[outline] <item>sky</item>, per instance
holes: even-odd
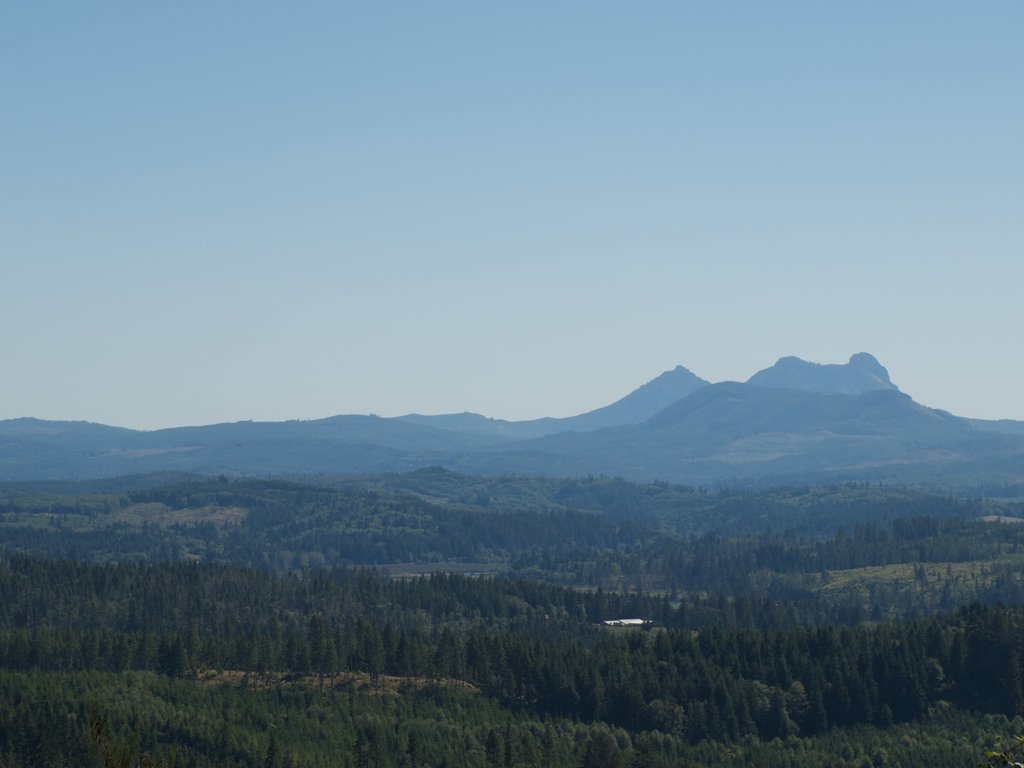
[[[143,429],[242,420],[312,419],[342,413],[476,412],[508,419],[571,415],[606,404],[677,364],[709,380],[743,380],[787,354],[826,364],[871,351],[915,400],[965,416],[1024,419],[1024,300],[1024,2],[979,2],[518,2],[64,2],[7,0],[0,16],[0,417],[85,420]]]

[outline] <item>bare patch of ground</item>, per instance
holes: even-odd
[[[453,679],[441,679],[387,675],[380,675],[375,678],[364,672],[345,672],[323,678],[322,687],[326,690],[350,690],[379,695],[398,695],[433,687],[450,687],[478,693],[479,689],[467,682]],[[316,675],[301,675],[278,672],[268,672],[256,673],[237,670],[202,670],[197,677],[200,684],[223,685],[261,689],[271,689],[280,687],[321,688],[321,679]]]

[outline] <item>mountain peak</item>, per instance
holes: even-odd
[[[662,373],[619,400],[609,405],[565,420],[574,429],[591,429],[628,424],[638,424],[675,402],[708,384],[707,381],[697,376],[682,365],[677,366]]]
[[[847,365],[860,368],[872,368],[883,372],[888,380],[888,373],[878,360],[872,354],[865,352],[859,352],[852,355],[849,359]]]
[[[749,379],[747,384],[780,389],[793,389],[823,393],[858,394],[875,390],[899,390],[891,381],[888,372],[872,354],[860,352],[851,356],[846,364],[817,364],[793,356],[781,357],[772,367],[761,370]]]

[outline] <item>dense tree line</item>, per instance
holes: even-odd
[[[0,630],[0,669],[48,671],[105,671],[148,670],[187,679],[206,669],[240,669],[258,675],[273,670],[331,680],[344,671],[469,682],[506,707],[533,714],[606,722],[632,732],[651,730],[670,732],[694,744],[703,740],[733,741],[749,735],[766,739],[819,734],[830,728],[863,724],[885,726],[920,718],[939,703],[1012,717],[1024,714],[1021,640],[1024,628],[1020,613],[977,607],[951,619],[839,630],[824,628],[787,633],[658,631],[618,637],[605,632],[593,646],[566,639],[555,641],[481,629],[426,634],[362,621],[343,627],[315,614],[303,627],[272,624],[245,632],[221,625],[215,634],[203,636],[194,630],[158,633],[99,630]]]
[[[563,583],[621,585],[639,589],[668,589],[673,591],[735,593],[754,591],[766,586],[765,574],[819,574],[824,572],[906,563],[952,563],[981,562],[994,565],[1002,561],[1020,562],[1024,557],[1024,527],[973,520],[944,520],[931,517],[916,517],[877,523],[865,523],[824,538],[765,532],[753,536],[727,537],[712,533],[689,539],[658,537],[629,546],[561,552],[554,548],[521,553],[512,560],[512,571]],[[1000,599],[1015,601],[1012,596],[1000,594]],[[798,583],[781,579],[779,585]]]
[[[114,765],[291,768],[410,768],[434,766],[461,768],[662,768],[685,765],[726,768],[741,764],[764,768],[873,768],[877,766],[974,767],[984,751],[1011,743],[1008,735],[1024,723],[948,708],[915,723],[883,729],[864,727],[830,730],[816,737],[764,740],[748,737],[730,743],[709,741],[692,744],[677,734],[664,731],[629,732],[609,725],[561,718],[538,718],[499,706],[483,695],[438,685],[394,694],[363,694],[351,688],[324,691],[302,686],[280,686],[270,689],[225,684],[205,685],[145,672],[114,673],[0,672],[0,701],[14,705],[0,707],[0,764],[7,768],[89,768]]]
[[[0,668],[16,671],[152,670],[172,677],[193,677],[203,669],[237,669],[258,675],[270,671],[332,679],[343,671],[469,682],[505,707],[532,714],[608,723],[632,733],[648,730],[673,733],[691,743],[820,734],[832,727],[908,722],[943,704],[1013,717],[1024,715],[1024,611],[974,605],[949,616],[874,625],[767,630],[654,628],[648,631],[601,630],[593,622],[625,611],[661,613],[662,624],[673,624],[674,613],[665,601],[645,596],[589,593],[517,581],[444,576],[392,582],[370,572],[342,571],[283,577],[217,565],[98,566],[17,558],[0,565]]]

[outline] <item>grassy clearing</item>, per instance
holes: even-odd
[[[437,687],[455,688],[473,693],[479,693],[479,689],[470,683],[460,680],[388,675],[379,675],[375,677],[363,672],[347,672],[326,676],[321,681],[318,675],[302,675],[279,672],[266,672],[256,673],[237,670],[202,670],[197,677],[198,683],[205,685],[219,685],[253,689],[297,688],[326,690],[349,691],[380,695],[399,695]]]
[[[906,589],[927,589],[946,582],[963,582],[983,586],[991,583],[993,567],[1021,560],[1001,560],[996,561],[975,561],[960,563],[903,563],[880,566],[870,566],[848,570],[830,571],[819,576],[820,590],[823,594],[832,594],[865,589],[874,583]]]

